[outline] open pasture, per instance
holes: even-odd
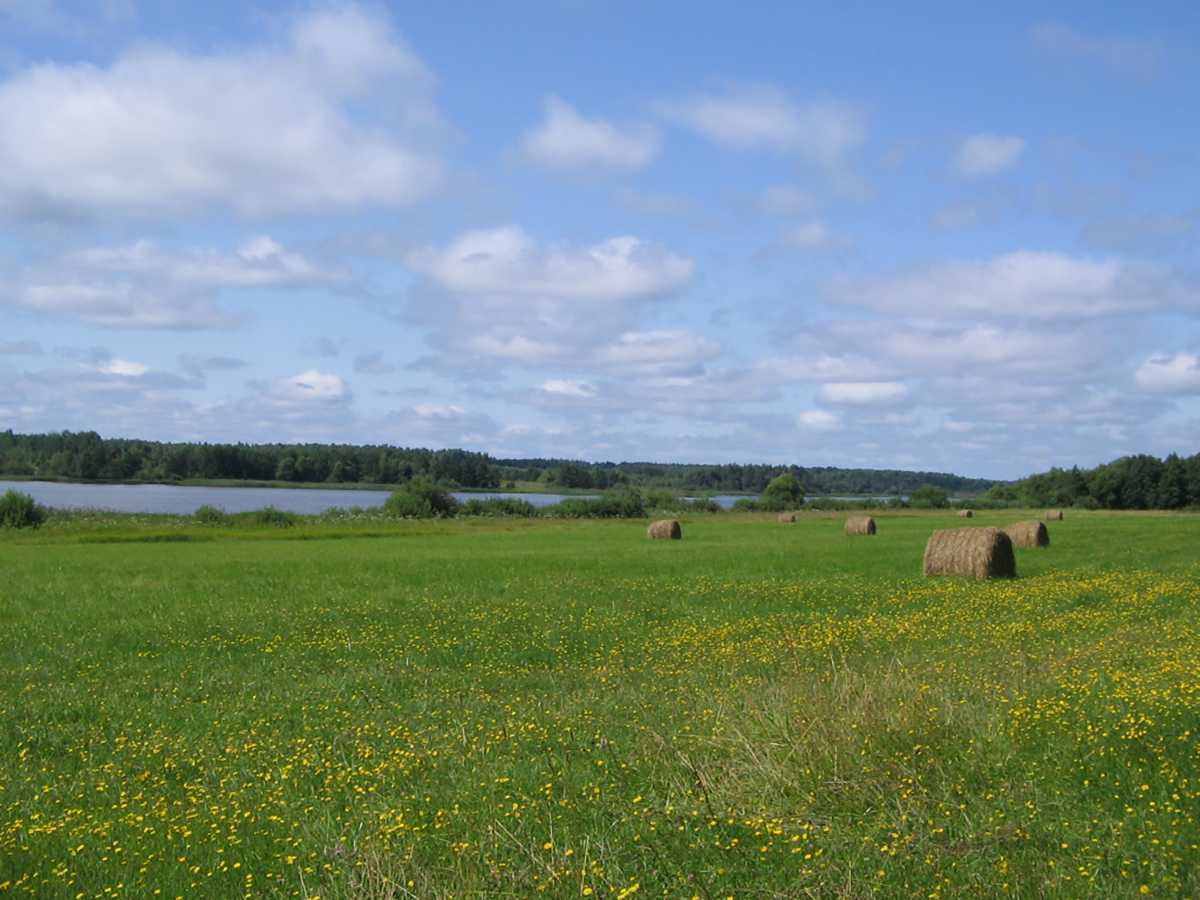
[[[877,515],[878,534],[866,541],[843,534],[844,515],[801,514],[785,528],[773,516],[684,516],[682,541],[647,541],[645,521],[342,524],[240,534],[159,520],[0,537],[0,893],[54,897],[626,897],[1197,896],[1200,885],[1200,517],[1068,512],[1047,548],[1017,549],[1017,580],[922,579],[921,554],[930,531],[964,524],[951,513]],[[971,525],[1002,527],[1030,513],[977,511]]]

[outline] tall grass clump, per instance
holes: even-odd
[[[209,504],[204,504],[199,507],[192,513],[192,517],[198,524],[212,526],[228,524],[230,521],[230,517],[222,508]]]
[[[7,490],[0,498],[0,527],[7,528],[37,528],[46,520],[46,509],[35,502],[31,496],[14,490]]]
[[[264,525],[276,527],[293,527],[299,522],[300,518],[297,514],[269,505],[248,514],[252,522],[257,525]]]

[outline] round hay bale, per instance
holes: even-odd
[[[847,519],[845,523],[845,534],[853,536],[864,535],[876,535],[876,523],[873,517],[867,516],[855,516]]]
[[[1062,521],[1064,517],[1062,509],[1055,509],[1053,510],[1047,510],[1044,515],[1044,517],[1047,521],[1054,520]]]
[[[1003,529],[1004,533],[1008,535],[1014,546],[1023,548],[1048,546],[1050,542],[1048,530],[1045,524],[1037,520],[1031,520],[1012,524]]]
[[[958,516],[964,518],[972,518],[974,514],[972,510],[968,509],[963,509],[958,512]]]
[[[778,514],[777,521],[781,523],[794,523],[797,519],[796,513],[792,512],[783,512]]]
[[[648,537],[652,540],[668,539],[673,540],[679,540],[682,536],[681,526],[678,520],[670,519],[672,520],[659,520],[651,523],[647,530]]]
[[[928,540],[924,555],[923,568],[925,576],[955,575],[979,578],[1012,577],[1016,575],[1015,557],[1011,539],[1000,529],[989,527],[936,530]]]

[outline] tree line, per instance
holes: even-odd
[[[1110,509],[1160,509],[1173,510],[1200,506],[1200,452],[1186,459],[1174,453],[1161,460],[1151,455],[1136,455],[1124,457],[1091,469],[1055,468],[1012,483],[993,486],[985,495],[987,499],[1029,506],[1069,506]]]
[[[550,458],[498,459],[483,453],[374,445],[163,442],[102,437],[94,431],[15,435],[11,430],[0,432],[0,475],[91,481],[132,482],[166,482],[188,480],[230,480],[346,484],[358,483],[396,485],[421,477],[465,488],[515,487],[520,483],[539,483],[549,488],[600,491],[622,486],[671,489],[691,494],[722,493],[761,494],[774,477],[787,473],[797,477],[806,495],[906,495],[926,484],[957,494],[979,494],[997,482],[940,473],[748,464],[707,465],[637,462],[588,462]]]

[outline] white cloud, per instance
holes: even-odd
[[[622,300],[665,293],[681,287],[691,278],[694,266],[690,259],[650,246],[631,236],[616,237],[588,247],[540,247],[520,227],[508,226],[490,230],[466,232],[444,249],[427,248],[408,255],[408,265],[450,290],[471,294],[502,293],[509,295],[537,295],[588,300]]]
[[[895,372],[891,367],[880,362],[877,357],[853,354],[838,354],[819,353],[811,356],[804,355],[767,359],[757,364],[756,369],[769,379],[790,382],[815,382],[848,381],[856,379],[875,379],[884,380]]]
[[[541,383],[541,390],[549,394],[566,397],[577,398],[592,398],[597,394],[594,386],[585,382],[567,379],[547,379]]]
[[[414,405],[413,410],[421,419],[448,420],[462,418],[465,414],[464,408],[457,405],[443,405],[426,403]]]
[[[1165,56],[1161,46],[1154,42],[1128,38],[1090,37],[1061,24],[1043,23],[1033,27],[1030,32],[1030,41],[1034,48],[1048,55],[1071,61],[1084,60],[1098,63],[1120,74],[1146,80],[1154,79],[1161,70]]]
[[[1156,268],[1112,258],[1102,259],[1076,258],[1059,253],[1020,251],[981,261],[943,263],[913,273],[887,277],[836,280],[831,286],[830,298],[838,302],[868,306],[882,311],[905,312],[920,316],[951,315],[1048,319],[1102,316],[1147,310],[1187,302],[1185,290]]]
[[[836,382],[822,385],[819,394],[821,400],[828,403],[856,405],[871,405],[896,402],[907,397],[909,389],[905,384],[898,382]]]
[[[826,432],[838,430],[841,426],[840,421],[836,415],[824,410],[814,409],[801,412],[796,419],[797,425],[804,430],[820,432]]]
[[[567,355],[567,349],[565,345],[530,339],[519,333],[506,338],[500,338],[493,335],[484,334],[473,336],[469,341],[469,347],[476,352],[486,355],[517,362],[532,363],[552,360]]]
[[[866,135],[866,116],[857,107],[837,99],[820,99],[802,103],[795,102],[783,91],[771,85],[744,85],[730,88],[719,94],[707,94],[662,104],[661,108],[667,117],[719,143],[740,148],[763,148],[797,153],[819,163],[829,165],[836,163],[862,143]]]
[[[526,159],[545,168],[562,171],[601,169],[631,171],[643,168],[655,158],[659,149],[658,136],[650,126],[639,126],[622,129],[602,118],[586,118],[562,99],[551,95],[545,102],[545,118],[538,127],[526,133],[521,140],[521,150]]]
[[[1009,168],[1015,164],[1025,150],[1025,142],[1021,137],[1005,136],[984,133],[965,138],[958,147],[953,160],[954,168],[961,174],[969,176],[991,175]]]
[[[349,392],[345,382],[340,376],[310,369],[296,375],[276,380],[271,387],[271,397],[278,403],[291,406],[310,404],[336,404],[349,399]]]
[[[226,289],[281,288],[342,283],[347,279],[344,273],[325,270],[298,253],[290,252],[265,235],[248,240],[235,254],[206,249],[168,250],[146,239],[126,246],[75,251],[11,274],[9,289],[0,288],[0,300],[46,313],[72,317],[95,326],[160,329],[227,328],[237,323],[238,317],[218,307],[215,295]]]
[[[98,371],[104,374],[128,377],[138,377],[144,375],[150,368],[143,364],[118,358],[112,358],[98,367]]]
[[[1147,360],[1135,371],[1135,382],[1142,390],[1159,393],[1200,394],[1200,356],[1187,353],[1177,353],[1171,356],[1163,355],[1153,356]]]
[[[280,42],[200,54],[148,44],[120,53],[110,65],[44,63],[19,71],[0,84],[0,212],[34,219],[115,213],[176,214],[226,208],[253,215],[410,203],[428,194],[438,181],[442,164],[429,146],[440,125],[430,74],[384,20],[353,4],[312,11],[294,20]],[[385,109],[388,115],[365,118],[362,111]]]
[[[601,348],[598,355],[599,361],[612,367],[659,371],[668,368],[678,369],[691,367],[702,360],[716,356],[720,351],[719,344],[695,333],[683,330],[656,330],[639,332],[628,332],[621,334],[617,340]]]

